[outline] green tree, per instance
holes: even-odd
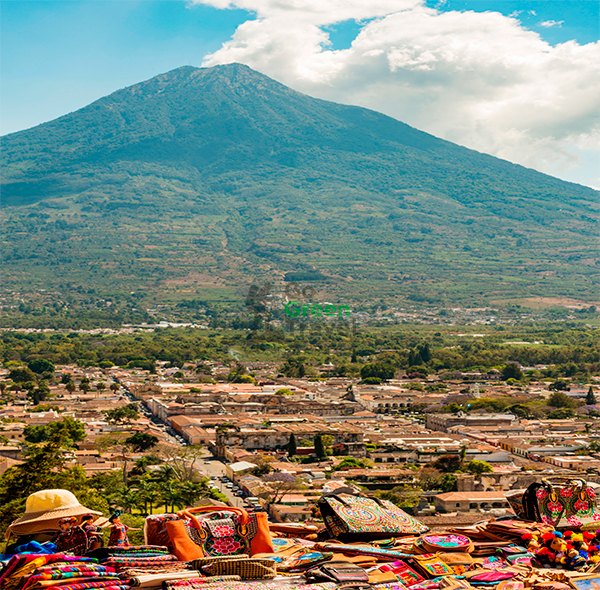
[[[144,433],[138,432],[133,435],[127,438],[124,442],[130,446],[134,452],[144,452],[150,449],[158,444],[159,440],[156,436]]]
[[[586,398],[586,405],[594,405],[597,403],[593,388],[594,387],[590,386],[587,393]]]
[[[287,447],[288,455],[291,457],[295,456],[297,451],[297,446],[295,434],[293,432],[290,434],[290,438]]]
[[[167,478],[161,487],[161,495],[165,508],[165,513],[174,513],[178,505],[182,504],[182,498],[179,483]]]
[[[367,363],[361,368],[360,373],[362,379],[373,377],[381,379],[385,381],[391,379],[395,376],[396,369],[392,365],[385,363]]]
[[[282,389],[278,389],[275,393],[275,395],[290,396],[294,395],[294,393],[288,388],[280,388]]]
[[[489,473],[493,472],[492,466],[488,463],[484,461],[476,460],[472,460],[467,464],[466,469],[468,472],[474,474],[476,477],[480,477],[483,473]]]
[[[331,470],[333,472],[350,469],[373,469],[373,464],[367,459],[359,459],[352,457],[345,457],[342,461]]]
[[[560,379],[552,383],[548,387],[550,391],[568,391],[570,390],[570,386],[568,382]]]
[[[561,407],[563,408],[558,408],[547,415],[548,419],[568,419],[573,418],[577,415],[574,409],[566,407]]]
[[[111,423],[121,423],[130,422],[139,418],[139,411],[137,403],[132,403],[119,407],[104,412],[108,421]]]
[[[306,369],[302,357],[289,357],[281,367],[281,372],[287,377],[295,377],[302,378],[306,373]]]
[[[461,461],[459,456],[455,455],[446,455],[441,457],[431,464],[436,469],[445,473],[450,473],[458,471],[461,467]]]
[[[442,476],[440,484],[440,488],[443,493],[457,491],[457,485],[458,479],[456,475],[449,473],[447,473]]]
[[[468,446],[464,444],[460,446],[459,452],[459,456],[461,468],[463,464],[464,465],[468,448]]]
[[[50,361],[46,359],[34,359],[29,362],[28,366],[33,372],[38,374],[49,373],[55,373],[55,365]]]
[[[315,436],[313,446],[314,446],[316,455],[320,459],[326,458],[327,454],[326,453],[325,447],[323,443],[322,435],[319,434]]]
[[[526,419],[531,417],[531,411],[529,407],[523,404],[518,403],[508,407],[505,409],[517,417]]]
[[[15,368],[9,372],[8,378],[15,383],[21,384],[28,382],[35,382],[36,378],[35,374],[31,369],[27,368]]]
[[[335,440],[333,436],[329,435],[322,435],[322,441],[326,454],[329,455],[331,454],[333,445]]]
[[[502,377],[505,381],[508,379],[512,378],[519,381],[523,378],[523,373],[519,364],[512,362],[508,362],[502,370]]]
[[[76,387],[75,383],[71,381],[65,384],[65,387],[69,393],[73,393],[75,391]]]
[[[43,426],[27,425],[23,432],[25,441],[31,443],[37,443],[60,439],[65,446],[72,446],[76,443],[85,440],[86,436],[84,423],[68,416],[59,421],[52,422]]]
[[[564,393],[560,391],[556,391],[551,394],[548,400],[548,405],[557,408],[569,408],[573,409],[577,406],[577,402]]]
[[[118,496],[120,506],[127,512],[131,512],[132,509],[139,506],[140,500],[140,495],[139,490],[134,489],[130,488],[120,488]]]
[[[118,383],[114,382],[109,385],[110,389],[115,392],[119,390],[120,389],[120,385]]]

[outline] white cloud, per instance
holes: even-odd
[[[495,12],[440,12],[427,6],[420,0],[233,0],[197,0],[219,8],[242,8],[257,15],[242,24],[222,48],[204,59],[205,66],[239,61],[309,95],[375,109],[443,138],[559,176],[577,165],[582,151],[593,149],[600,136],[597,81],[600,61],[600,43],[579,46],[574,40],[553,47],[515,20]],[[326,26],[349,20],[363,23],[349,50],[332,50]]]
[[[555,27],[561,27],[564,22],[564,20],[560,21],[550,20],[546,21],[544,21],[539,23],[539,25],[546,28]]]

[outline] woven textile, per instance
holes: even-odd
[[[195,577],[190,579],[182,580],[165,581],[162,585],[163,590],[204,590],[207,586],[207,584],[213,584],[216,582],[241,581],[240,576],[230,575],[228,576],[220,576],[199,578]]]
[[[218,562],[245,559],[249,559],[249,555],[243,555],[231,556],[223,556],[207,557],[196,559],[191,561],[192,567],[195,569],[201,569],[203,566]]]
[[[268,584],[260,582],[255,582],[251,584],[241,582],[221,580],[216,581],[214,578],[196,578],[189,580],[163,583],[163,590],[335,590],[338,586],[334,583],[329,582],[314,584],[302,584],[291,586],[286,585]]]
[[[346,555],[361,555],[372,556],[378,558],[393,560],[402,559],[408,559],[412,557],[412,555],[402,552],[377,548],[370,545],[357,545],[328,543],[324,542],[315,544],[315,549],[322,551],[338,553],[342,553]]]
[[[106,590],[129,590],[129,585],[121,583],[117,584],[112,580],[110,581],[86,582],[54,586],[53,585],[52,590],[87,590],[91,589]]]
[[[195,568],[190,568],[189,564],[185,562],[175,562],[167,565],[138,568],[132,568],[120,570],[119,573],[122,578],[126,578],[153,573],[157,574],[181,572],[187,571]]]
[[[32,587],[32,590],[36,590],[44,588],[48,588],[51,590],[85,590],[89,589],[96,590],[130,590],[130,585],[123,582],[109,582],[109,585],[105,586],[93,586],[94,582],[88,583],[80,583],[65,585],[42,586],[38,585]]]
[[[246,559],[215,562],[201,567],[202,572],[211,575],[239,575],[243,580],[264,579],[271,579],[276,576],[275,561],[266,559]]]

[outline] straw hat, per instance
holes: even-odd
[[[26,509],[24,515],[9,525],[6,534],[7,538],[13,535],[17,536],[48,531],[59,530],[58,521],[62,518],[70,516],[80,516],[87,513],[101,515],[101,512],[91,510],[81,505],[73,493],[67,490],[58,489],[44,490],[31,494],[26,501]]]

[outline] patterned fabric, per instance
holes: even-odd
[[[236,556],[224,556],[206,557],[198,559],[193,560],[191,563],[193,569],[200,569],[204,566],[217,562],[235,560],[248,559],[251,557],[248,555],[240,555]]]
[[[219,561],[206,565],[201,568],[201,572],[211,575],[238,575],[243,579],[251,580],[254,579],[271,579],[276,576],[275,561],[267,559],[257,559],[251,558],[247,559]]]
[[[322,496],[318,503],[327,528],[335,538],[351,534],[359,537],[365,534],[378,535],[386,537],[395,535],[422,534],[428,531],[428,527],[420,523],[390,502],[385,500],[377,501],[371,498],[342,494],[338,496]]]
[[[233,576],[221,576],[202,578],[195,577],[190,579],[169,581],[163,582],[163,590],[205,590],[208,584],[213,584],[216,582],[240,581],[240,577],[232,575]]]
[[[301,548],[288,555],[271,554],[269,558],[274,560],[276,564],[277,573],[300,573],[306,571],[307,569],[331,560],[333,557],[333,553],[313,551],[305,548]],[[263,553],[256,557],[267,557]]]
[[[58,552],[72,552],[76,555],[82,555],[86,553],[89,544],[86,532],[80,526],[72,526],[67,530],[62,530],[55,534],[49,541],[56,545]]]
[[[108,545],[109,547],[122,546],[126,547],[130,545],[127,533],[130,527],[122,523],[112,523],[111,528],[110,535]]]
[[[30,588],[30,590],[38,590],[44,588],[48,588],[51,590],[85,590],[89,589],[106,590],[130,590],[130,585],[119,581],[109,581],[105,582],[83,582],[74,584],[62,585],[43,586],[39,584]],[[100,583],[109,585],[101,586],[95,586],[91,584],[100,584]]]
[[[468,537],[456,534],[445,534],[441,535],[427,535],[422,538],[423,547],[430,552],[445,551],[450,551],[465,552],[473,549],[473,543]]]
[[[428,577],[436,577],[440,576],[451,575],[454,573],[451,567],[441,560],[440,558],[433,554],[425,554],[421,555],[417,555],[413,556],[413,562],[416,569]]]
[[[81,567],[91,566],[97,564],[97,560],[72,556],[67,556],[60,554],[47,555],[29,554],[15,555],[11,558],[0,576],[0,587],[4,590],[13,590],[21,585],[24,580],[28,580],[39,568],[51,563],[58,563],[74,565],[78,565]]]
[[[377,548],[370,545],[358,545],[329,543],[317,543],[314,548],[323,551],[341,553],[348,555],[362,555],[391,560],[404,559],[408,559],[413,556],[402,552]]]
[[[114,581],[110,580],[108,581],[88,582],[84,582],[73,584],[54,586],[53,585],[52,590],[87,590],[91,589],[108,590],[128,590],[130,585],[124,585],[126,584],[116,585]]]
[[[600,523],[600,514],[595,513],[595,506],[596,492],[583,480],[579,479],[557,478],[544,479],[536,492],[537,503],[542,522],[559,528],[576,527],[593,523]]]
[[[241,582],[229,581],[216,581],[211,578],[195,578],[189,580],[165,583],[163,586],[166,590],[293,590],[335,590],[338,586],[334,583],[328,582],[313,584],[302,584],[291,586],[287,585],[267,584],[259,582],[255,582],[251,584]]]

